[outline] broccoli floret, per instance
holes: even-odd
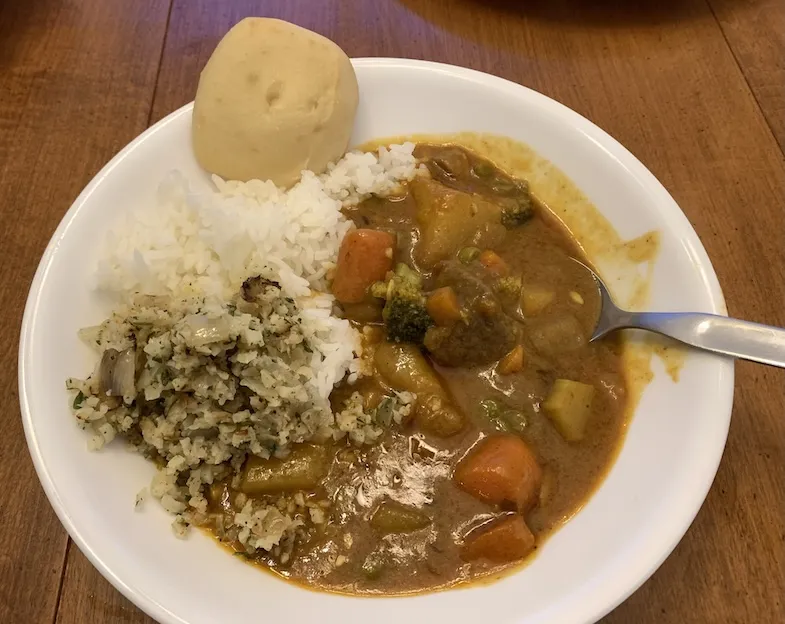
[[[383,299],[387,299],[388,295],[388,291],[391,284],[393,280],[390,280],[386,282],[376,282],[372,284],[369,291],[372,297]]]
[[[422,304],[398,299],[393,299],[384,307],[383,314],[389,338],[397,342],[408,342],[418,344],[422,344],[426,332],[434,323]]]
[[[494,289],[501,296],[519,297],[522,286],[522,282],[520,276],[507,276],[498,279],[495,284]]]
[[[525,223],[531,219],[534,213],[534,208],[531,195],[527,183],[518,183],[517,190],[514,199],[506,201],[502,209],[501,222],[508,229],[512,229]]]
[[[389,339],[398,342],[409,342],[417,344],[422,344],[426,330],[434,324],[426,309],[426,301],[422,291],[422,280],[420,275],[404,264],[398,264],[392,277],[386,282],[378,282],[372,285],[370,293],[375,297],[387,300],[382,312],[382,317],[385,323]]]

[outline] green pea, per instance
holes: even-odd
[[[465,247],[459,251],[458,258],[461,263],[465,264],[469,264],[475,260],[479,256],[481,252],[479,248],[475,247]]]

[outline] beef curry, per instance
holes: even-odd
[[[459,147],[420,144],[415,152],[430,174],[416,177],[396,197],[373,197],[344,212],[357,226],[344,238],[332,286],[339,312],[362,330],[369,375],[337,387],[330,398],[337,409],[359,392],[364,406],[387,426],[375,444],[356,447],[346,442],[300,445],[285,459],[248,460],[238,489],[247,496],[276,497],[288,492],[312,503],[297,542],[261,555],[256,560],[286,578],[323,590],[365,594],[400,594],[438,589],[499,573],[531,556],[545,537],[583,505],[609,465],[622,436],[626,400],[620,343],[613,339],[588,343],[601,304],[592,277],[575,259],[583,260],[582,251],[560,222],[532,196],[525,181],[512,178],[486,160]],[[214,486],[211,498],[214,513],[232,513],[232,488],[226,483]]]

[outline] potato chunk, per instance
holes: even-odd
[[[376,531],[382,534],[399,533],[409,533],[426,527],[431,523],[431,519],[422,511],[413,507],[407,506],[392,500],[386,500],[381,503],[371,517],[370,524]]]
[[[542,312],[552,303],[555,298],[555,293],[553,290],[532,284],[525,284],[522,289],[520,300],[521,310],[525,317],[537,316]]]
[[[475,195],[452,189],[432,180],[418,177],[409,184],[418,208],[417,221],[420,226],[421,236],[415,251],[416,258],[421,267],[430,268],[451,256],[472,239],[476,232],[488,224],[501,222],[501,208],[495,204]]]
[[[459,432],[464,426],[465,419],[462,413],[455,408],[435,372],[417,347],[410,344],[384,342],[377,347],[374,357],[374,362],[378,373],[396,390],[416,393],[415,417],[417,424],[425,431],[441,437],[447,437]]]
[[[591,408],[596,390],[594,386],[574,381],[563,379],[556,379],[549,395],[542,405],[544,411],[550,417],[560,434],[568,441],[573,442],[580,441],[584,436],[587,423],[591,414]]]
[[[430,395],[423,398],[418,397],[415,407],[415,419],[419,426],[425,431],[444,438],[454,435],[461,431],[464,426],[464,417],[445,397],[434,395]]]
[[[396,390],[412,392],[419,395],[444,395],[444,390],[435,372],[415,344],[383,342],[377,348],[374,355],[374,363],[379,374]]]
[[[529,328],[529,336],[538,352],[546,356],[555,356],[582,348],[588,343],[585,333],[577,318],[569,314],[565,314],[544,320]]]
[[[317,445],[303,444],[294,447],[288,457],[281,459],[276,458],[264,459],[256,457],[249,457],[244,467],[239,490],[248,495],[267,494],[311,489],[317,486],[328,471],[330,462],[330,455],[326,447]]]

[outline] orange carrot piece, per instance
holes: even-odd
[[[494,434],[482,440],[463,458],[454,471],[454,479],[459,487],[476,498],[492,504],[513,503],[520,512],[527,511],[536,503],[542,479],[542,470],[534,454],[526,443],[518,436],[511,434]]]
[[[395,244],[395,235],[385,232],[367,229],[358,229],[350,232],[344,237],[339,252],[332,288],[333,294],[340,303],[359,303],[364,300],[367,290],[374,282],[384,280],[386,273],[392,269]]]
[[[495,563],[509,562],[522,559],[532,552],[535,547],[535,537],[522,517],[518,515],[509,515],[499,520],[495,520],[470,532],[461,549],[461,555],[464,560],[470,561],[476,559],[483,558]]]
[[[507,275],[509,272],[509,267],[507,264],[498,254],[491,250],[485,250],[480,255],[478,259],[483,266],[496,275],[501,276]]]
[[[456,294],[452,287],[447,286],[436,289],[428,298],[426,304],[427,311],[436,324],[442,326],[449,326],[462,319],[460,307]]]
[[[523,369],[524,359],[524,351],[522,345],[516,345],[513,349],[500,360],[497,366],[497,372],[502,375],[507,375],[519,372]]]

